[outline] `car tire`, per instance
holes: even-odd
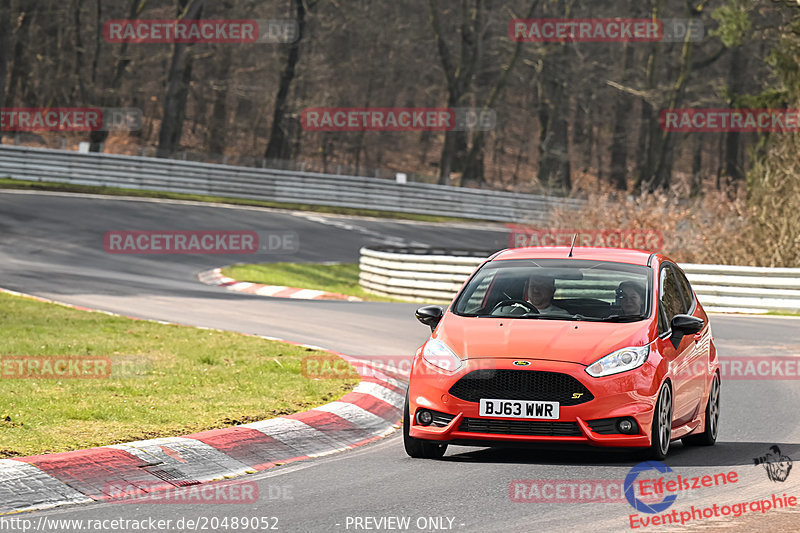
[[[718,426],[720,411],[720,379],[717,373],[713,378],[705,413],[705,427],[702,433],[690,435],[682,438],[683,444],[687,446],[711,446],[715,444],[718,433]]]
[[[409,405],[408,392],[405,399],[403,422],[403,440],[406,453],[413,458],[420,458],[437,459],[442,457],[446,452],[448,445],[445,443],[439,443],[411,437],[409,433],[410,423]]]
[[[665,382],[662,386],[659,393],[654,412],[651,436],[651,444],[648,454],[649,458],[658,461],[662,460],[668,455],[671,439],[671,431],[673,408],[673,396],[669,383]]]

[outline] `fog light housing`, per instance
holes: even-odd
[[[433,416],[431,412],[427,410],[423,409],[418,411],[416,417],[417,421],[420,425],[427,426],[431,424],[433,420]]]
[[[627,434],[633,434],[638,433],[638,426],[634,420],[630,418],[621,418],[617,423],[617,427],[620,433]]]

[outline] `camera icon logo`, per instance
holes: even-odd
[[[772,445],[768,453],[762,456],[757,457],[753,459],[755,466],[762,465],[765,469],[770,480],[774,482],[783,482],[787,479],[792,467],[792,460],[787,456],[782,454],[778,445]]]

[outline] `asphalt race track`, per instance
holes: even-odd
[[[275,299],[235,293],[201,284],[195,276],[204,270],[237,262],[276,261],[357,261],[360,246],[382,244],[502,249],[508,241],[503,227],[484,224],[441,225],[250,208],[222,207],[188,203],[2,191],[0,195],[0,287],[131,316],[265,335],[324,347],[354,355],[409,355],[427,337],[427,330],[412,317],[416,304],[361,303]],[[641,459],[633,455],[592,450],[450,448],[442,461],[412,460],[405,455],[399,433],[351,451],[277,467],[247,478],[258,482],[261,498],[256,505],[148,505],[96,503],[25,514],[27,518],[80,519],[197,519],[203,517],[277,517],[279,531],[630,531],[629,515],[636,513],[626,501],[605,503],[531,503],[510,501],[509,486],[515,480],[622,480]],[[791,472],[786,482],[772,482],[752,458],[764,455],[776,443],[789,458],[800,458],[800,430],[797,425],[800,382],[791,380],[723,380],[720,435],[715,448],[686,448],[676,442],[665,463],[684,478],[736,470],[739,482],[722,487],[701,488],[679,496],[672,509],[682,510],[768,498],[773,493],[800,496],[800,472]],[[293,230],[299,235],[300,249],[292,255],[117,255],[104,252],[102,235],[111,230],[162,230]],[[714,316],[711,321],[720,355],[800,356],[800,321],[791,318]],[[796,531],[797,512],[746,513],[742,517],[690,522],[686,526],[648,527],[644,530],[709,531],[727,526],[739,530]],[[410,517],[410,528],[398,529],[395,522],[376,521],[390,517]]]

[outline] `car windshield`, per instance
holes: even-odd
[[[490,261],[475,274],[456,299],[453,308],[454,313],[461,316],[559,320],[581,320],[611,322],[630,322],[644,319],[650,315],[652,269],[642,266],[602,261],[548,259]]]

